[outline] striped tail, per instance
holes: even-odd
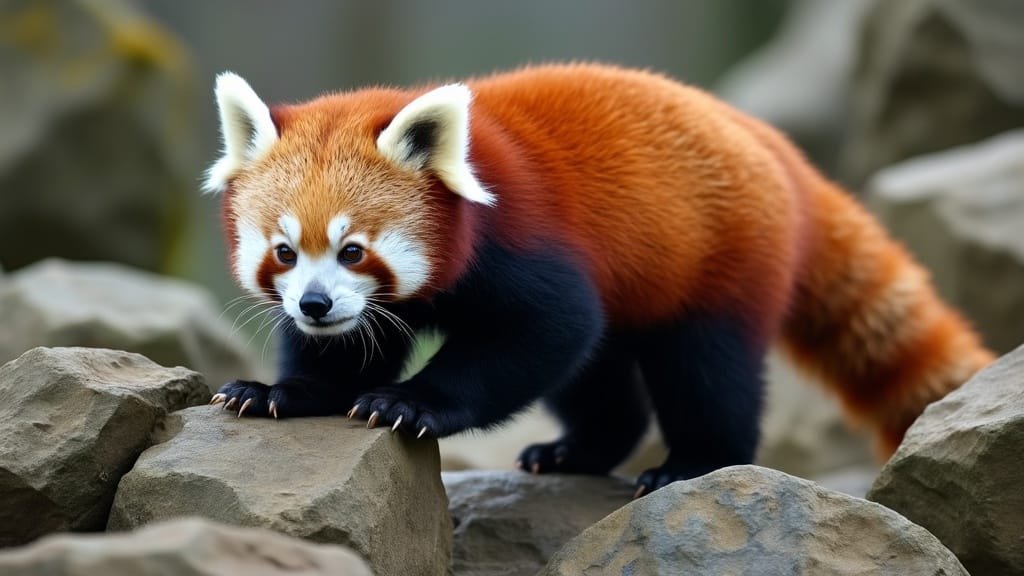
[[[785,344],[800,364],[820,376],[837,392],[850,415],[876,432],[879,456],[888,457],[897,447],[907,429],[927,405],[955,389],[995,358],[965,320],[937,297],[926,271],[912,259],[905,249],[888,236],[877,221],[846,193],[804,166],[796,176],[806,194],[808,227],[802,268],[783,332]]]

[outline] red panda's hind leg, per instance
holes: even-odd
[[[534,444],[524,448],[516,464],[523,470],[535,473],[547,473],[551,472],[605,475],[628,456],[646,430],[649,422],[649,406],[640,381],[634,352],[622,337],[611,337],[606,339],[586,368],[563,386],[557,388],[544,398],[544,404],[562,424],[564,434],[554,442]]]
[[[677,480],[690,479],[726,466],[752,463],[758,442],[763,391],[762,368],[765,349],[742,323],[725,318],[687,317],[671,325],[649,331],[640,338],[638,353],[641,369],[670,455],[662,466],[644,472],[637,480],[637,495],[650,492]]]

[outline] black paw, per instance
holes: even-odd
[[[351,418],[366,419],[368,428],[383,426],[390,427],[393,432],[400,430],[420,438],[436,438],[464,430],[451,424],[430,403],[419,397],[410,390],[397,387],[380,387],[358,397],[347,415]]]
[[[563,438],[554,442],[529,445],[521,452],[516,464],[516,468],[536,474],[550,473],[554,472],[559,473],[605,475],[609,472],[615,463],[608,463],[606,458],[593,450],[587,450],[571,439]]]
[[[298,380],[284,380],[272,386],[253,381],[236,380],[223,385],[213,397],[210,403],[214,405],[223,404],[224,409],[238,412],[238,416],[271,417],[275,418],[328,415],[337,412],[336,407],[316,393],[315,389],[309,382]]]
[[[271,412],[268,398],[271,387],[259,382],[236,380],[223,385],[211,399],[210,404],[215,405],[223,404],[223,409],[237,412],[239,418],[243,415],[267,417]]]
[[[689,465],[685,466],[667,462],[660,467],[648,469],[639,476],[636,482],[636,491],[634,497],[638,498],[668,485],[674,482],[688,480],[701,476],[715,470],[719,466],[695,466]]]

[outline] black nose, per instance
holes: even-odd
[[[332,301],[326,294],[319,292],[306,292],[301,298],[299,302],[299,306],[302,313],[316,320],[320,319],[328,313],[332,306]]]

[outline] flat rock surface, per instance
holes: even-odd
[[[1020,347],[982,371],[962,387],[928,407],[908,431],[901,446],[882,471],[867,497],[896,511],[929,530],[954,552],[973,574],[1024,574],[1024,463],[1021,456],[1024,443],[1024,347]]]
[[[48,537],[26,548],[0,552],[0,573],[21,576],[296,576],[372,576],[369,567],[353,553],[338,546],[313,544],[261,529],[223,526],[203,519],[187,518],[153,525],[131,533],[98,535],[59,535]]]
[[[210,397],[201,375],[183,368],[164,368],[137,354],[111,350],[76,348],[36,348],[0,368],[0,501],[0,545],[17,545],[51,532],[103,530],[119,478],[131,468],[137,456],[151,444],[151,437],[168,412],[207,401]]]
[[[455,524],[454,545],[454,569],[456,574],[471,576],[534,576],[561,546],[603,517],[631,501],[634,487],[623,479],[568,475],[532,475],[519,471],[467,471],[444,473],[442,477],[449,496],[451,514]]]
[[[955,557],[930,533],[883,506],[823,489],[816,484],[768,469],[752,466],[737,466],[720,470],[688,482],[677,482],[623,507],[583,532],[560,550],[540,575],[626,575],[635,576],[681,574],[866,574],[900,576],[967,575]]]
[[[188,367],[204,374],[212,391],[228,380],[255,377],[255,362],[245,352],[245,340],[231,333],[230,323],[222,318],[235,316],[223,313],[209,292],[194,284],[111,263],[77,263],[51,259],[0,277],[0,355],[0,362],[5,362],[36,346],[77,346],[100,347],[137,352],[163,365]]]
[[[260,527],[318,542],[347,545],[368,560],[376,574],[443,574],[448,570],[451,556],[452,523],[447,511],[448,503],[440,478],[437,442],[413,439],[381,429],[366,430],[364,423],[338,418],[273,419],[239,418],[216,407],[204,406],[180,411],[166,441],[147,450],[120,483],[108,526],[111,530],[123,530],[174,517],[196,515],[233,525]]]

